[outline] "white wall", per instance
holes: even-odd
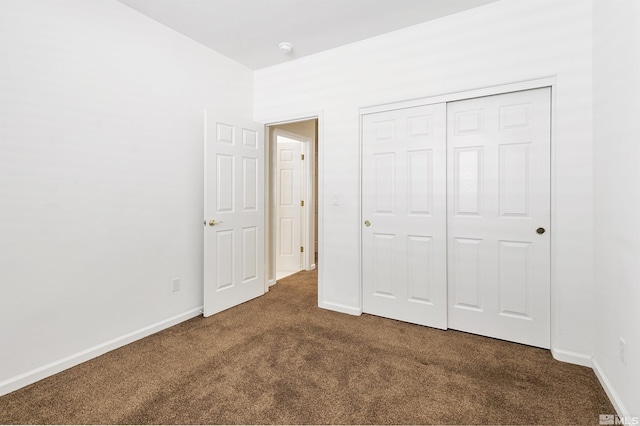
[[[596,0],[594,4],[594,218],[595,309],[594,364],[602,380],[610,385],[609,390],[619,412],[624,415],[640,416],[640,166],[640,3],[636,0]],[[626,366],[620,359],[619,340],[621,336],[626,342]]]
[[[357,314],[361,309],[360,286],[360,233],[359,108],[368,106],[551,76],[557,77],[554,109],[554,181],[553,266],[552,279],[554,328],[552,332],[554,354],[560,358],[589,365],[592,353],[593,261],[592,223],[593,219],[592,190],[592,3],[581,0],[505,0],[472,10],[255,72],[254,119],[268,121],[310,111],[323,110],[320,173],[322,193],[318,195],[323,225],[320,268],[321,306]],[[341,206],[330,205],[334,195],[340,196]]]
[[[0,83],[0,395],[142,334],[134,332],[150,326],[162,327],[197,314],[202,304],[203,108],[212,106],[252,117],[252,71],[192,41],[113,0],[1,0],[0,5],[1,50]],[[182,290],[172,295],[170,285],[172,277],[182,277]]]

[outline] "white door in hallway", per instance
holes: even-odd
[[[276,266],[278,271],[296,272],[301,270],[302,258],[301,247],[302,217],[302,209],[301,202],[303,198],[301,193],[302,183],[301,157],[302,153],[302,142],[277,135],[276,140],[277,144],[276,213]]]
[[[365,115],[363,119],[362,209],[362,251],[363,307],[364,312],[418,324],[446,329],[447,313],[446,232],[446,104],[435,104]]]
[[[264,294],[265,289],[264,274],[264,168],[263,125],[236,118],[224,118],[205,114],[205,162],[204,227],[204,316],[211,315]]]
[[[448,205],[448,263],[449,299],[448,320],[449,328],[545,348],[550,346],[550,90],[545,88],[448,103],[447,117]]]

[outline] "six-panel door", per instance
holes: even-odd
[[[363,116],[363,178],[362,211],[363,216],[362,233],[363,277],[363,310],[368,313],[433,327],[446,328],[446,134],[446,104],[437,104]]]
[[[264,157],[262,125],[231,118],[223,120],[210,114],[206,119],[205,161],[204,258],[204,315],[208,316],[239,304],[263,294],[265,290],[264,275],[264,218],[263,171]]]
[[[448,327],[455,329],[545,348],[550,346],[550,161],[550,89],[544,88],[448,103],[447,122],[448,200]]]
[[[301,177],[301,164],[302,142],[276,135],[277,145],[277,176],[276,207],[277,211],[276,234],[276,265],[278,271],[296,272],[301,270],[302,255],[300,250],[301,246],[302,210],[301,202],[302,198],[301,193],[302,184]]]

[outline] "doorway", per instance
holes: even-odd
[[[267,125],[268,142],[268,196],[267,229],[268,238],[267,253],[267,280],[269,287],[280,279],[302,270],[312,270],[317,267],[318,251],[318,205],[317,201],[318,187],[318,119],[298,121]]]

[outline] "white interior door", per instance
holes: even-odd
[[[367,115],[363,116],[363,147],[362,228],[363,308],[364,312],[432,327],[446,328],[447,313],[446,240],[446,104],[436,104]]]
[[[550,90],[545,88],[448,103],[448,244],[449,302],[448,319],[450,328],[545,348],[550,345]]]
[[[301,202],[303,198],[301,193],[302,183],[301,157],[302,153],[302,142],[277,135],[277,175],[276,182],[277,186],[276,195],[276,266],[278,273],[293,273],[301,270],[302,256],[301,249],[302,217],[302,209]]]
[[[263,170],[264,160],[263,125],[234,118],[222,118],[205,114],[205,145],[204,244],[204,316],[208,316],[239,304],[263,294],[265,290],[264,273],[264,201]]]

